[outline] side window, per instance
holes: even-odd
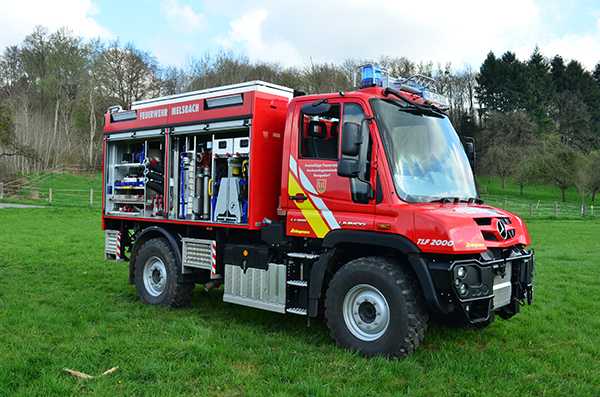
[[[364,111],[360,105],[356,103],[345,103],[344,106],[343,119],[343,123],[348,122],[352,122],[360,125],[365,117]],[[371,141],[369,136],[364,137],[366,145],[362,145],[361,150],[366,150],[365,158],[367,159],[365,174],[367,178],[370,176],[370,167],[369,167],[371,159]]]
[[[340,124],[340,104],[332,104],[331,110],[326,114],[318,116],[309,116],[301,113],[300,122],[300,154],[302,158],[338,160],[338,148]]]
[[[361,121],[363,120],[365,116],[361,106],[355,103],[344,103],[344,109],[343,122],[351,122],[356,123],[360,125]]]

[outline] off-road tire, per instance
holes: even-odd
[[[365,257],[350,261],[337,271],[330,283],[326,294],[325,311],[326,320],[331,336],[339,346],[358,352],[365,356],[381,355],[391,357],[404,357],[414,352],[423,340],[428,323],[428,316],[420,288],[414,275],[393,259],[381,257]],[[355,286],[361,284],[370,285],[378,289],[385,298],[389,307],[389,323],[387,329],[379,338],[372,341],[365,341],[358,338],[349,330],[344,319],[343,306],[346,294]]]
[[[154,238],[147,241],[140,247],[136,256],[134,279],[138,295],[145,304],[162,305],[173,307],[180,307],[189,305],[195,284],[188,281],[184,281],[178,261],[176,256],[166,239],[162,238]],[[161,259],[165,266],[166,270],[166,284],[164,289],[160,295],[154,296],[145,288],[143,277],[144,267],[146,263],[152,257],[157,257]]]

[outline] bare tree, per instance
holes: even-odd
[[[123,107],[130,107],[133,102],[156,94],[159,90],[160,86],[157,74],[158,70],[158,65],[155,59],[148,53],[140,50],[129,44],[123,47],[116,41],[110,44],[101,54],[97,69],[97,77],[99,84],[105,96],[112,98]]]

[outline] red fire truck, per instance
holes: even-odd
[[[129,262],[129,278],[144,303],[174,306],[189,304],[195,284],[224,288],[223,301],[271,311],[311,317],[324,317],[334,339],[340,345],[367,355],[404,356],[414,351],[423,339],[430,316],[479,327],[489,324],[495,317],[510,318],[532,299],[534,258],[527,229],[519,216],[483,204],[478,197],[469,160],[474,153],[473,142],[462,143],[444,112],[445,98],[433,91],[430,81],[424,77],[393,78],[374,64],[360,68],[360,83],[357,91],[307,95],[273,84],[255,81],[136,102],[128,111],[114,106],[105,115],[102,224],[105,231],[105,257]]]

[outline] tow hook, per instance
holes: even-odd
[[[530,286],[526,287],[526,294],[527,304],[530,305],[532,304],[533,298],[533,285],[528,285]]]
[[[505,277],[506,271],[506,262],[501,263],[503,264],[497,264],[493,265],[492,269],[496,274],[502,276],[500,277]]]

